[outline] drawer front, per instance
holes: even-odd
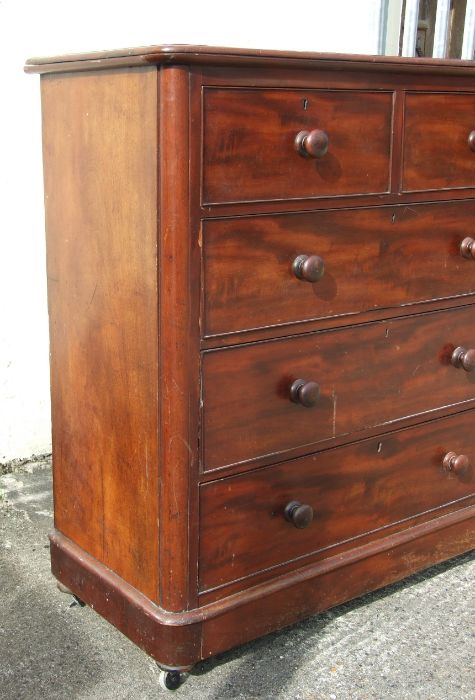
[[[354,433],[365,428],[385,425],[396,420],[475,398],[475,371],[468,372],[451,364],[452,353],[457,346],[475,348],[475,306],[467,307],[310,334],[302,336],[203,353],[203,391],[204,469],[208,470],[304,446],[309,450],[316,444],[334,437]],[[304,406],[291,400],[291,387],[294,386],[294,400],[316,399],[315,384],[319,385],[320,394],[313,406]],[[304,388],[295,391],[299,379],[308,382]]]
[[[475,292],[475,260],[463,257],[460,250],[461,242],[474,231],[475,201],[419,205],[253,217],[205,222],[203,240],[205,334],[209,336],[306,320],[359,313],[377,308],[404,306],[428,300],[452,297]],[[313,263],[305,278],[292,265],[301,256],[306,256],[307,267]],[[313,276],[321,274],[317,266],[323,264],[323,275],[313,283]]]
[[[406,95],[405,114],[403,175],[403,190],[408,191],[475,187],[475,94],[410,94]]]
[[[470,462],[475,462],[474,412],[468,411],[456,416],[430,422],[421,427],[403,430],[348,446],[331,449],[320,453],[207,484],[201,487],[200,526],[200,583],[202,589],[208,589],[253,573],[349,541],[354,546],[354,539],[397,523],[402,524],[408,519],[471,495],[475,490],[475,482]],[[293,501],[313,509],[313,521],[301,530],[284,516],[286,506]],[[455,472],[444,456],[453,452],[458,458]]]
[[[203,98],[204,139],[203,148],[203,203],[216,203],[316,197],[388,192],[393,92],[311,90],[233,89],[205,88]],[[296,148],[296,137],[303,131],[317,135],[316,146],[319,155],[301,155]],[[317,139],[325,139],[325,134],[328,138],[328,151],[323,155],[326,143]]]

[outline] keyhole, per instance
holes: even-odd
[[[308,100],[309,99],[305,98],[303,100],[303,106],[304,110],[307,110],[308,106]]]

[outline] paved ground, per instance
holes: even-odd
[[[28,465],[21,466],[22,472],[0,476],[0,699],[5,700],[79,699],[96,700],[147,700],[164,697],[247,700],[251,698],[323,700],[475,700],[475,555],[466,555],[409,580],[330,611],[284,631],[238,648],[198,667],[186,684],[173,694],[158,687],[158,672],[153,662],[89,608],[69,607],[70,598],[58,592],[49,572],[47,534],[52,525],[51,476],[46,464],[27,473]]]

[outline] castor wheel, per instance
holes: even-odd
[[[86,604],[67,587],[59,581],[57,583],[57,587],[59,591],[68,595],[72,596],[73,599],[68,607],[80,606],[78,607],[85,607]]]
[[[79,597],[74,594],[71,594],[73,599],[69,606],[70,608],[73,607],[78,606],[82,608],[86,606],[86,603],[79,598]]]
[[[177,670],[160,670],[159,680],[160,686],[164,689],[173,691],[178,689],[185,681],[188,675],[187,673],[181,672]]]

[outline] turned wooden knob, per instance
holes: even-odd
[[[460,252],[463,257],[469,259],[475,259],[475,241],[472,237],[467,237],[460,243]]]
[[[451,358],[451,362],[455,368],[463,368],[465,371],[470,372],[475,368],[475,349],[466,349],[462,347],[457,347],[453,352]]]
[[[308,527],[313,520],[314,513],[313,508],[309,505],[301,503],[297,501],[292,501],[286,505],[284,512],[285,518],[295,526],[296,528],[301,529]]]
[[[292,263],[292,271],[298,279],[313,283],[321,279],[324,273],[325,267],[323,259],[317,255],[298,255]]]
[[[454,452],[451,451],[446,454],[443,459],[443,466],[450,471],[451,471],[458,475],[463,475],[467,472],[470,467],[470,461],[467,455],[458,455]]]
[[[290,388],[290,397],[292,401],[306,407],[314,407],[318,401],[320,394],[320,389],[318,384],[313,381],[308,381],[301,379],[297,379],[292,384]]]
[[[295,146],[298,153],[304,157],[317,158],[321,158],[327,153],[329,145],[329,137],[325,132],[319,129],[316,129],[311,131],[300,131],[295,138]]]
[[[471,150],[475,152],[475,130],[474,130],[472,131],[471,131],[468,137],[468,144]]]

